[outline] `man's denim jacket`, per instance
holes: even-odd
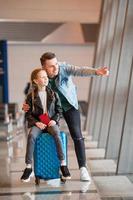
[[[59,72],[58,76],[55,80],[55,83],[58,89],[65,97],[71,105],[78,109],[78,104],[77,93],[76,88],[72,80],[72,76],[89,76],[96,75],[96,69],[89,67],[80,67],[71,65],[64,62],[63,63],[59,63]]]

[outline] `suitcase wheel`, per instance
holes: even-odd
[[[40,178],[36,176],[35,179],[35,183],[38,187],[40,183]]]
[[[66,181],[67,180],[63,178],[61,174],[60,179],[62,183],[65,183]]]

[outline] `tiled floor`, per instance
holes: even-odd
[[[101,195],[101,196],[108,197],[120,197],[118,196],[127,197],[133,197],[133,185],[126,176],[104,176],[99,177],[94,177],[94,180],[97,185],[99,191]]]
[[[44,181],[42,180],[39,187],[35,186],[35,182],[33,177],[30,183],[23,183],[19,180],[22,174],[22,170],[25,168],[24,159],[25,153],[26,137],[24,133],[20,133],[8,142],[0,142],[0,200],[43,200],[41,199],[50,200],[74,200],[72,199],[81,200],[129,200],[133,199],[133,183],[125,176],[114,176],[116,166],[114,161],[110,160],[104,160],[105,149],[96,149],[97,143],[90,140],[92,139],[85,134],[84,132],[86,148],[87,162],[92,179],[92,183],[86,182],[81,182],[79,178],[79,172],[74,150],[72,142],[69,137],[68,150],[68,157],[69,167],[72,177],[72,179],[64,184],[61,183],[59,179]]]
[[[26,200],[30,199],[33,200],[40,200],[45,198],[46,200],[59,199],[57,200],[77,199],[86,200],[93,199],[100,200],[100,197],[97,192],[95,185],[92,180],[92,183],[87,182],[81,182],[79,179],[79,172],[77,162],[73,148],[73,143],[72,145],[71,139],[68,148],[68,155],[69,161],[68,159],[69,164],[70,172],[71,170],[72,179],[64,184],[61,183],[59,179],[52,180],[46,181],[41,180],[41,183],[39,187],[36,187],[34,178],[33,177],[30,183],[23,183],[19,180],[22,174],[22,170],[25,168],[24,157],[25,155],[26,137],[24,133],[22,133],[7,142],[0,142],[0,196],[0,200],[16,199],[19,200],[21,199]]]

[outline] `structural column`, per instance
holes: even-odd
[[[133,30],[132,26],[133,14],[132,15],[133,7],[132,3],[133,4],[132,0],[131,1],[127,1],[127,5],[125,5],[125,19],[124,23],[122,39],[121,50],[119,57],[119,60],[117,74],[117,78],[115,84],[114,99],[113,97],[112,106],[111,115],[108,133],[108,139],[106,151],[106,158],[109,158],[118,159],[120,146],[122,141],[122,132],[126,107],[127,103],[128,97],[129,82],[131,74],[131,67],[133,51],[133,43],[132,45],[133,37]]]
[[[109,36],[109,42],[110,44],[112,40],[112,46],[107,47],[110,49],[111,53],[109,61],[110,70],[110,74],[107,81],[106,86],[106,92],[105,97],[103,110],[102,119],[100,130],[100,135],[98,143],[98,146],[101,147],[105,148],[107,144],[107,142],[109,135],[109,129],[112,111],[114,94],[115,92],[115,87],[117,78],[119,62],[121,51],[122,39],[123,35],[123,31],[125,19],[125,15],[127,6],[127,0],[123,0],[119,1],[115,1],[114,4],[117,7],[114,7],[115,11],[115,18],[113,13],[112,19],[113,23],[114,34]]]

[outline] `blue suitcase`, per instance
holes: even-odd
[[[45,180],[61,178],[59,171],[60,171],[60,162],[58,158],[57,153],[55,142],[53,136],[47,133],[44,133],[39,135],[36,141],[34,153],[34,164],[35,182],[38,186],[40,182],[40,179],[44,179]],[[67,136],[64,132],[60,132],[60,134],[63,150],[66,162],[67,164]],[[62,178],[61,180],[63,181]]]

